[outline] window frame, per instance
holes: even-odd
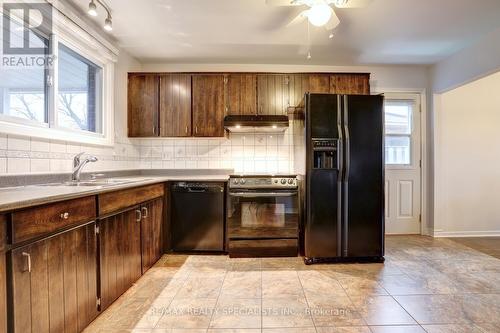
[[[53,34],[45,38],[49,38],[49,55],[54,56],[54,66],[50,69],[45,71],[45,91],[47,103],[47,122],[37,122],[8,115],[0,114],[0,132],[9,135],[15,135],[77,143],[111,147],[114,143],[114,64],[116,60],[116,54],[97,40],[90,34],[53,8]],[[101,131],[97,133],[88,131],[66,128],[59,126],[57,121],[58,105],[58,51],[59,43],[101,68],[98,107],[100,111],[96,118],[96,126]],[[47,84],[50,78],[53,84]]]
[[[384,112],[384,165],[386,169],[399,170],[414,169],[420,161],[415,161],[415,149],[419,149],[417,144],[415,142],[415,131],[419,129],[415,129],[415,117],[419,117],[420,105],[420,96],[415,94],[410,94],[398,93],[393,94],[385,93]],[[391,100],[394,101],[413,101],[413,107],[411,117],[411,130],[409,134],[389,134],[385,132],[385,107],[386,103]],[[387,137],[400,137],[409,138],[409,152],[410,156],[409,164],[389,164],[385,163],[385,143]]]

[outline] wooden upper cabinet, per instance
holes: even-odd
[[[159,93],[159,108],[160,130],[160,136],[165,137],[182,137],[191,136],[191,75],[187,74],[166,74],[159,77],[160,84]]]
[[[158,128],[158,99],[159,88],[158,90],[159,78],[157,75],[143,75],[131,74],[128,79],[128,133],[129,137],[149,137],[158,136],[159,133]]]
[[[224,137],[224,131],[223,123],[224,115],[224,75],[208,75],[193,75],[192,81],[193,95],[192,101],[193,121],[194,130],[193,135],[197,137]]]
[[[281,74],[262,74],[257,76],[257,90],[258,110],[258,114],[271,115],[285,115],[289,104],[288,95],[287,75]]]
[[[226,113],[232,115],[252,115],[257,113],[257,76],[254,74],[227,74],[225,77],[225,94],[226,98],[225,101]]]
[[[330,93],[337,94],[362,95],[370,95],[370,74],[345,74],[334,74],[330,76]]]
[[[330,93],[330,75],[328,74],[308,74],[309,80],[308,84],[309,82],[308,92],[313,93]]]
[[[288,87],[289,103],[291,107],[295,107],[300,105],[304,97],[305,93],[309,91],[309,76],[306,74],[292,74],[288,76]]]

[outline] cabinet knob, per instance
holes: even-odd
[[[67,212],[63,212],[65,213],[61,213],[60,216],[61,219],[68,219],[69,217],[69,213]]]

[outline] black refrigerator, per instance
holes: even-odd
[[[324,261],[371,261],[382,262],[384,258],[384,145],[383,122],[383,95],[351,95],[311,94],[305,95],[305,153],[306,161],[304,241],[305,264]]]

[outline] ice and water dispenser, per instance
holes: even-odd
[[[313,169],[338,169],[339,167],[338,153],[339,145],[338,139],[312,139],[313,151]]]

